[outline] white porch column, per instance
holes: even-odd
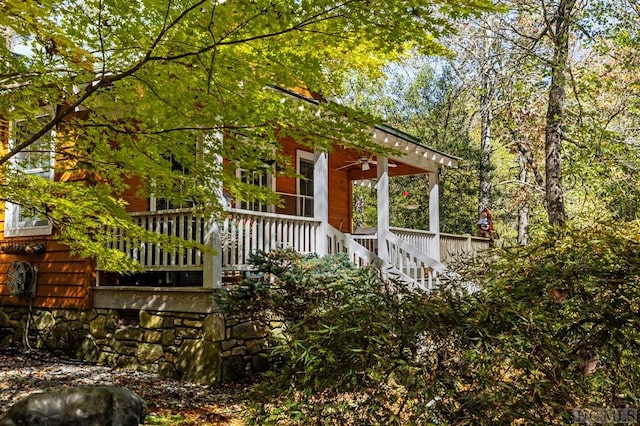
[[[439,205],[439,196],[438,171],[428,174],[429,182],[429,231],[436,235],[432,242],[431,252],[434,259],[440,261],[440,228]]]
[[[316,251],[318,255],[323,256],[327,254],[328,250],[327,244],[328,232],[329,207],[328,204],[329,200],[328,189],[328,153],[317,151],[314,154],[314,174],[313,181],[314,219],[319,220],[320,224],[316,236]]]
[[[389,254],[387,249],[386,238],[389,231],[389,187],[388,164],[388,157],[377,156],[377,224],[378,246],[378,256],[385,261],[389,261]]]
[[[205,246],[212,249],[214,253],[203,253],[203,288],[220,288],[222,285],[222,250],[220,229],[220,225],[217,217],[212,216],[205,219],[205,234],[203,238],[203,242]],[[220,206],[224,209],[229,207],[225,198],[221,181],[209,180],[207,184],[212,185],[218,199]],[[204,148],[209,153],[209,144],[223,144],[223,136],[221,132],[216,132],[213,134],[205,137]],[[215,163],[222,171],[223,160],[221,155],[214,155]]]

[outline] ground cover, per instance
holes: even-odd
[[[126,387],[139,395],[148,403],[148,414],[145,425],[227,425],[236,426],[244,424],[242,420],[245,409],[242,396],[247,384],[243,383],[214,386],[207,386],[183,382],[161,377],[156,374],[82,362],[40,351],[26,351],[14,348],[1,347],[0,352],[0,418],[11,405],[28,394],[74,385],[110,385]]]

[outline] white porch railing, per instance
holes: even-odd
[[[437,274],[444,271],[444,266],[437,260],[428,256],[427,254],[406,242],[394,233],[388,233],[385,241],[390,263],[401,272],[417,282],[420,287],[424,289],[431,289],[435,285]]]
[[[301,253],[318,253],[317,233],[321,223],[311,218],[233,209],[229,209],[217,226],[220,238],[219,262],[215,262],[222,271],[235,271],[251,269],[250,256],[258,250],[267,251],[283,247],[290,247]],[[359,266],[373,265],[386,270],[390,268],[398,274],[412,280],[421,288],[431,288],[443,266],[431,253],[436,236],[429,232],[395,227],[387,235],[385,242],[388,263],[378,256],[378,235],[347,235],[328,225],[327,238],[327,253],[347,253],[352,261]],[[209,272],[215,255],[193,248],[180,247],[173,250],[162,249],[155,241],[135,241],[118,230],[113,230],[111,243],[108,248],[117,249],[140,263],[145,270],[153,271],[201,270]],[[192,209],[177,209],[165,211],[132,213],[134,222],[148,231],[164,236],[175,237],[205,245],[212,245],[211,233],[215,224],[208,218],[196,215]],[[440,250],[444,262],[458,255],[477,255],[489,247],[489,240],[477,237],[440,234]]]
[[[316,253],[316,234],[319,222],[311,218],[229,209],[226,216],[219,225],[221,267],[226,270],[241,270],[249,268],[249,256],[259,250],[268,251],[281,247],[291,247],[302,253]],[[118,229],[113,229],[108,247],[122,252],[139,263],[147,271],[162,270],[202,270],[206,257],[211,255],[194,248],[177,248],[173,250],[162,249],[160,245],[152,241],[134,241]],[[208,222],[204,217],[196,215],[192,209],[176,209],[163,211],[130,213],[134,222],[147,231],[165,236],[177,237],[187,241],[207,245],[206,239]]]
[[[460,235],[441,233],[440,236],[440,248],[441,258],[444,263],[451,263],[461,259],[470,258],[481,256],[483,252],[489,249],[491,244],[491,240],[487,238],[473,236],[468,234]]]
[[[433,233],[428,231],[394,227],[390,227],[391,232],[407,243],[426,255],[431,258],[438,258],[433,249],[435,242],[437,236]]]
[[[369,249],[353,238],[353,236],[343,233],[332,226],[328,226],[328,254],[335,254],[342,253],[347,254],[351,261],[358,266],[361,267],[372,265],[379,267],[383,264],[383,261],[376,255],[374,251]],[[371,241],[369,238],[367,241]]]
[[[364,247],[368,250],[374,253],[378,254],[378,239],[376,234],[370,234],[366,235],[358,234],[349,234],[350,237],[359,244]]]
[[[116,249],[124,253],[132,259],[140,263],[143,268],[150,271],[157,270],[169,271],[174,270],[199,270],[203,268],[204,258],[203,254],[200,250],[193,248],[177,248],[173,250],[162,249],[160,245],[152,241],[142,241],[133,239],[125,234],[119,229],[112,229],[111,233],[112,238],[107,247],[111,249]],[[158,234],[162,236],[177,237],[191,242],[204,243],[205,227],[205,218],[195,215],[192,209],[176,209],[157,212],[141,212],[131,213],[133,222],[148,232]]]
[[[387,234],[385,242],[388,255],[388,262],[377,256],[377,235],[352,235],[344,234],[330,226],[329,231],[329,253],[346,253],[352,262],[359,266],[373,265],[387,273],[396,274],[401,280],[424,289],[432,288],[439,272],[444,271],[444,266],[439,262],[392,233]]]
[[[311,218],[233,209],[228,209],[228,215],[220,225],[222,266],[223,270],[244,270],[250,268],[249,256],[257,251],[268,251],[284,247],[290,247],[301,253],[316,253],[316,232],[321,223]]]
[[[380,270],[383,275],[393,275],[402,282],[411,287],[418,286],[424,289],[427,288],[427,280],[417,280],[406,274],[391,263],[385,261],[379,257],[373,252],[353,238],[354,236],[343,233],[331,226],[328,227],[329,249],[329,254],[345,253],[353,263],[361,267],[368,266],[372,266]],[[366,243],[373,241],[370,235],[368,238],[360,239]]]

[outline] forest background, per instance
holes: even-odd
[[[560,225],[568,218],[575,221],[629,221],[637,219],[639,189],[638,134],[638,5],[633,2],[619,1],[591,2],[587,1],[527,2],[504,2],[509,11],[493,13],[458,24],[456,33],[443,41],[450,55],[430,57],[414,54],[388,66],[383,79],[369,80],[354,74],[345,87],[345,103],[365,110],[393,125],[419,137],[425,144],[463,158],[459,170],[441,172],[441,221],[443,233],[475,233],[478,214],[485,206],[492,212],[496,228],[505,244],[526,244],[534,233],[548,223]],[[426,205],[427,181],[419,177],[393,178],[391,184],[393,225],[422,228],[428,223],[425,209],[406,209],[418,205]],[[370,202],[371,190],[361,189],[356,219],[366,226],[375,222],[375,203]]]

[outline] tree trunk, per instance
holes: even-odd
[[[491,105],[493,86],[491,81],[490,68],[490,44],[488,40],[488,35],[485,35],[483,42],[483,55],[481,67],[480,84],[481,91],[480,96],[481,134],[481,148],[479,170],[479,204],[478,213],[484,208],[489,208],[491,204],[491,194],[492,190],[491,177],[491,130],[492,116]]]
[[[562,161],[561,157],[562,143],[562,130],[566,92],[566,76],[565,71],[568,63],[569,37],[573,8],[576,0],[560,0],[554,18],[555,26],[552,32],[552,37],[554,52],[553,60],[551,64],[551,82],[548,99],[548,106],[546,118],[545,147],[546,171],[545,200],[549,223],[553,226],[561,226],[565,223],[566,215],[564,200],[564,192],[562,184]]]
[[[518,161],[520,189],[517,198],[518,217],[517,220],[517,243],[522,246],[528,245],[529,240],[529,199],[532,186],[541,190],[544,186],[544,181],[539,171],[536,166],[531,148],[529,143],[520,133],[516,128],[512,128],[510,131],[516,151],[517,163]],[[514,114],[512,110],[511,117],[514,123],[515,121]],[[530,182],[532,174],[535,182]],[[521,115],[526,115],[522,112]]]
[[[13,47],[12,43],[12,39],[13,31],[9,28],[1,26],[0,27],[0,37],[3,38],[7,49],[11,52]]]
[[[528,230],[529,226],[529,217],[528,196],[529,190],[528,186],[529,182],[528,162],[524,155],[522,150],[518,150],[519,179],[521,183],[519,202],[518,204],[517,241],[519,245],[524,246],[528,244],[529,238]]]

